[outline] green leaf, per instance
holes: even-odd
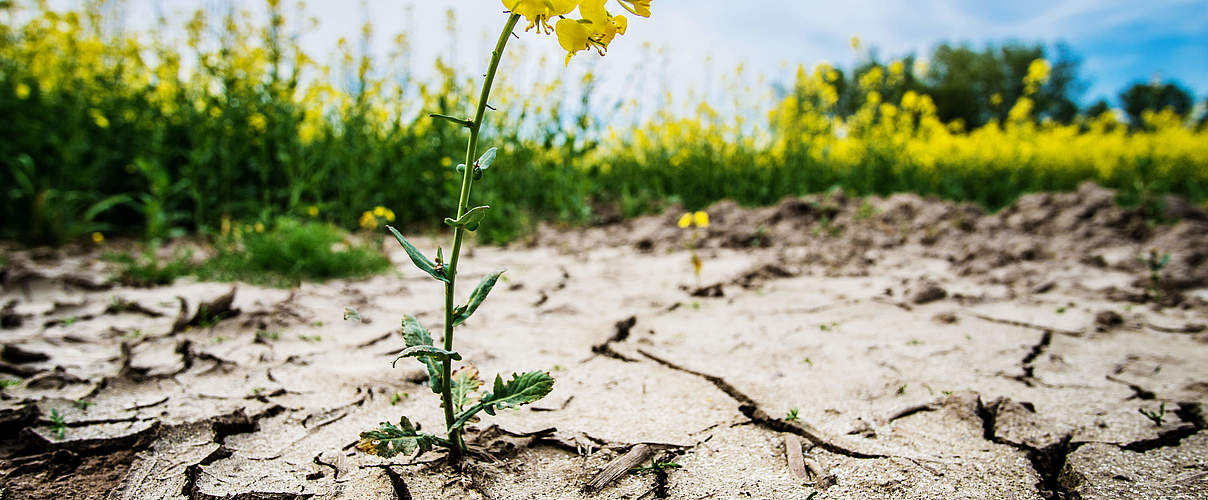
[[[497,148],[493,147],[482,154],[475,162],[475,167],[480,170],[484,170],[488,169],[496,158],[497,154]]]
[[[425,358],[433,359],[441,361],[452,360],[461,360],[462,358],[459,353],[432,346],[424,346],[422,345],[409,347],[403,350],[395,360],[396,363],[399,359],[408,357]]]
[[[507,270],[498,270],[483,277],[479,284],[472,292],[468,302],[463,306],[455,308],[454,315],[453,325],[457,326],[463,323],[472,315],[485,299],[500,277]]]
[[[552,391],[554,380],[547,372],[539,371],[534,371],[519,375],[513,374],[512,378],[505,384],[498,374],[495,380],[492,392],[485,394],[480,400],[489,414],[495,414],[490,410],[513,408],[534,402],[542,398]]]
[[[459,173],[464,173],[466,166],[464,163],[459,163],[455,168],[456,172]]]
[[[386,228],[393,234],[396,239],[404,248],[406,252],[416,267],[438,280],[446,283],[450,282],[444,274],[443,267],[438,269],[436,264],[423,255],[420,251],[406,240],[394,227],[387,225]]]
[[[467,365],[458,370],[451,375],[452,382],[451,387],[452,399],[455,412],[459,413],[463,412],[465,407],[473,398],[473,393],[477,391],[483,385],[483,381],[479,377],[478,369],[472,365]]]
[[[471,209],[465,213],[459,218],[455,220],[451,218],[445,218],[443,222],[452,227],[464,227],[470,231],[475,231],[479,226],[481,222],[486,215],[490,207],[488,206],[479,206]]]
[[[402,417],[398,426],[383,421],[378,429],[360,433],[360,439],[355,447],[366,453],[386,458],[390,458],[401,453],[410,454],[418,450],[420,455],[431,450],[434,444],[438,442],[435,436],[419,433],[406,417]]]
[[[429,332],[421,325],[417,319],[410,315],[405,315],[403,321],[403,333],[405,342],[407,347],[426,346],[433,346],[433,341]],[[433,392],[439,394],[443,385],[441,377],[441,368],[433,358],[429,357],[419,357],[417,360],[424,364],[428,372],[430,387]]]
[[[473,122],[469,120],[454,117],[437,113],[429,113],[429,117],[445,120],[469,128],[473,126]]]

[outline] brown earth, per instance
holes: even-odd
[[[0,399],[0,498],[225,499],[344,498],[767,498],[1202,498],[1208,495],[1208,439],[1202,407],[1208,400],[1208,219],[1201,210],[1172,198],[1165,206],[1183,219],[1172,225],[1152,225],[1137,211],[1115,206],[1113,193],[1087,184],[1075,193],[1029,195],[999,213],[907,195],[853,200],[839,193],[787,200],[773,207],[749,209],[722,202],[709,209],[712,225],[698,234],[703,273],[696,281],[685,245],[692,233],[675,227],[676,212],[581,231],[544,227],[524,245],[473,248],[463,263],[463,284],[498,266],[511,268],[490,299],[459,332],[457,350],[487,375],[544,368],[558,378],[553,393],[536,404],[476,423],[469,439],[478,452],[455,469],[435,454],[387,461],[353,449],[358,433],[405,414],[429,430],[443,427],[441,412],[419,363],[389,364],[402,347],[398,318],[411,313],[439,332],[441,289],[394,253],[402,274],[282,290],[185,281],[153,289],[109,287],[94,252],[10,250],[0,298],[0,377],[21,380]],[[627,474],[593,492],[583,488],[606,464],[636,449],[682,466],[656,473]],[[1151,253],[1171,256],[1154,286],[1144,260]],[[365,322],[342,321],[344,307],[358,308]]]

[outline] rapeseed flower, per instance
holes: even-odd
[[[98,245],[103,244],[104,240],[103,234],[99,232],[93,232],[91,235],[91,239],[93,243]]]

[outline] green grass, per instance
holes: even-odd
[[[382,272],[392,267],[389,259],[375,248],[362,244],[351,243],[348,233],[329,224],[303,221],[289,218],[279,218],[264,232],[243,232],[241,238],[226,238],[217,245],[218,254],[197,268],[196,275],[203,280],[230,281],[244,281],[252,284],[281,287],[295,286],[304,281],[324,281],[332,279],[359,278]]]
[[[159,258],[152,245],[139,256],[120,252],[109,252],[103,255],[102,259],[117,265],[118,269],[113,279],[123,285],[145,287],[170,284],[180,277],[191,274],[195,269],[190,252],[180,252],[171,258],[165,261]]]

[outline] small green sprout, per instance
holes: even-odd
[[[1143,408],[1138,408],[1139,413],[1152,421],[1155,426],[1160,426],[1163,424],[1166,415],[1165,402],[1162,402],[1157,412]]]
[[[812,358],[807,357],[803,359],[802,363],[807,364],[812,367],[814,364],[811,359]]]
[[[65,327],[69,327],[78,322],[79,318],[76,316],[70,316],[61,320],[61,326]]]
[[[258,331],[256,334],[256,338],[260,340],[279,340],[280,336],[280,331]]]
[[[316,335],[310,336],[300,334],[298,337],[300,340],[308,342],[320,342],[322,339],[320,335]]]
[[[66,422],[62,416],[56,409],[52,409],[50,414],[51,426],[51,430],[59,439],[63,439],[65,436],[67,427]]]
[[[795,421],[799,419],[799,408],[793,406],[787,413],[784,419],[784,421],[788,422]]]
[[[393,406],[400,402],[409,397],[409,394],[405,392],[396,392],[391,395],[390,400],[390,404]]]
[[[220,344],[226,341],[228,339],[224,336],[218,336],[213,339],[213,343],[216,344]]]
[[[682,465],[671,461],[654,461],[651,466],[645,466],[633,467],[629,469],[629,473],[635,475],[664,472],[669,470],[682,468]]]
[[[1,390],[18,385],[22,382],[20,379],[2,379],[0,382],[0,390]]]
[[[896,394],[899,395],[904,395],[906,391],[907,385],[908,384],[903,384],[897,389]]]
[[[908,345],[915,346],[922,345],[923,343],[921,340],[917,339],[912,339],[907,342]]]
[[[77,408],[83,411],[87,411],[88,407],[95,405],[95,402],[86,401],[84,400],[78,399],[73,401],[73,405]]]
[[[1068,309],[1064,306],[1061,306],[1056,309],[1056,313],[1059,314],[1064,314],[1067,310]]]
[[[831,331],[837,328],[840,325],[836,322],[829,322],[831,323],[826,323],[819,325],[820,331],[827,332]]]
[[[1152,300],[1157,301],[1161,300],[1161,272],[1169,263],[1171,255],[1168,253],[1159,254],[1158,249],[1150,249],[1147,255],[1140,259],[1147,269],[1149,273],[1149,279],[1150,283],[1148,292]]]

